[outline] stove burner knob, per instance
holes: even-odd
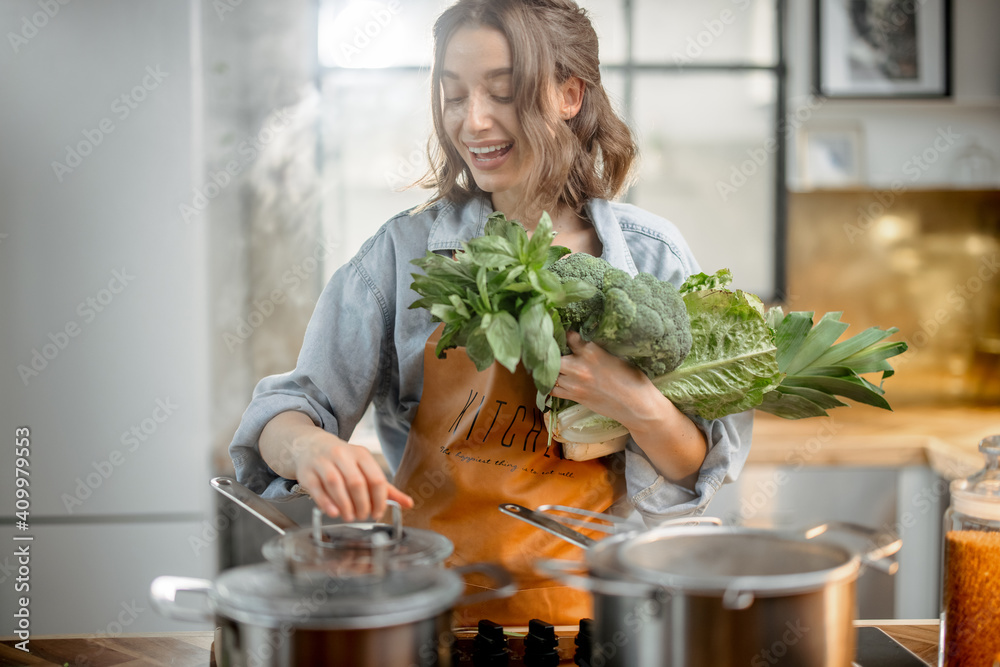
[[[581,619],[579,626],[579,632],[574,640],[576,646],[576,650],[574,656],[574,664],[580,667],[591,667],[592,655],[593,619]]]
[[[525,640],[525,646],[524,663],[526,667],[556,667],[559,663],[558,642],[553,625],[537,619],[529,621],[529,632]]]
[[[507,640],[502,626],[488,620],[480,620],[478,624],[478,632],[474,640],[472,659],[475,667],[505,667],[509,661],[509,654],[507,650]]]

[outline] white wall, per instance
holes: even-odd
[[[969,183],[958,157],[973,143],[977,143],[996,159],[991,187],[1000,187],[1000,41],[997,37],[997,28],[1000,24],[1000,4],[994,0],[954,0],[952,27],[952,97],[938,100],[853,100],[829,99],[820,103],[809,97],[813,82],[814,45],[813,2],[788,1],[787,57],[789,69],[789,119],[801,110],[809,119],[802,125],[802,129],[859,127],[862,136],[863,184],[875,188],[889,188],[894,182],[908,189],[951,187],[990,187],[990,183]],[[789,136],[789,184],[792,189],[805,189],[797,159],[801,136],[793,131]],[[950,143],[943,141],[934,142],[942,135],[950,137]],[[821,105],[807,114],[806,110],[817,104]]]
[[[8,446],[0,447],[0,541],[5,545],[0,553],[0,635],[12,634],[13,583],[8,567],[15,508],[12,443],[15,427],[30,427],[30,530],[17,533],[31,536],[30,610],[32,634],[134,632],[194,627],[161,619],[146,602],[151,579],[158,574],[207,575],[213,570],[213,548],[193,549],[188,538],[201,536],[209,510],[206,236],[204,227],[184,224],[177,211],[201,177],[198,0],[99,0],[66,4],[18,0],[0,4],[5,39],[0,48],[0,301],[3,362],[0,366],[0,429]]]

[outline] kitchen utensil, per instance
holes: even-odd
[[[279,532],[264,550],[270,561],[223,571],[214,581],[162,575],[151,582],[151,604],[164,616],[189,621],[214,621],[217,628],[216,652],[220,667],[317,665],[321,664],[382,665],[392,667],[449,665],[453,608],[513,594],[516,588],[507,570],[484,562],[447,570],[441,565],[452,549],[451,541],[433,532],[403,528],[398,504],[390,524],[366,522],[323,525],[321,515],[314,512],[312,527],[303,528],[247,488],[228,478],[212,479],[212,486]],[[466,596],[465,576],[475,574],[491,580],[491,588]],[[177,601],[180,593],[203,596],[208,605],[189,606]]]
[[[309,573],[318,570],[334,576],[362,575],[377,570],[376,556],[385,560],[383,568],[393,570],[422,566],[441,566],[454,550],[450,539],[432,531],[403,527],[401,507],[393,501],[387,501],[391,514],[391,524],[373,521],[330,524],[323,524],[324,514],[317,508],[313,509],[311,527],[304,528],[246,487],[229,478],[218,477],[211,480],[212,487],[244,508],[280,534],[264,544],[262,550],[264,557],[292,574]],[[381,548],[374,548],[376,539]]]
[[[670,525],[618,534],[593,543],[578,538],[573,542],[586,547],[584,564],[561,561],[538,561],[537,570],[592,593],[594,600],[593,659],[607,665],[656,665],[693,667],[726,665],[769,664],[773,658],[820,667],[849,667],[854,653],[855,582],[863,562],[874,563],[891,559],[902,543],[897,538],[851,524],[832,522],[794,533],[715,525]],[[537,522],[537,513],[510,503],[499,508],[505,513],[555,533],[547,522]],[[835,531],[862,536],[868,545],[860,552],[826,538]],[[893,562],[880,567],[892,572]]]
[[[320,665],[324,664],[375,665],[390,667],[428,667],[450,664],[451,624],[454,607],[512,594],[516,589],[508,572],[492,564],[475,564],[452,569],[422,566],[388,572],[380,578],[337,577],[318,572],[302,573],[294,578],[268,562],[226,570],[213,581],[171,576],[159,576],[151,583],[151,604],[163,615],[180,620],[213,622],[221,629],[215,649],[220,667]],[[483,573],[494,581],[496,589],[463,596],[465,574]],[[207,598],[207,608],[186,606],[177,600],[180,593],[196,594]]]

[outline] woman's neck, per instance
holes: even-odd
[[[602,244],[592,223],[579,215],[571,207],[560,204],[547,211],[552,221],[552,227],[557,235],[554,244],[566,246],[575,252],[585,252],[599,257],[602,251]],[[530,235],[534,233],[543,211],[531,212],[519,210],[512,206],[507,211],[503,206],[503,201],[498,207],[498,202],[493,201],[494,208],[503,212],[508,219],[517,220],[524,226]]]

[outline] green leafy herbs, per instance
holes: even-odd
[[[463,346],[478,370],[485,370],[495,361],[513,373],[520,361],[531,375],[540,396],[548,395],[559,373],[561,351],[565,346],[565,331],[557,309],[574,302],[592,297],[597,290],[584,280],[563,281],[550,270],[552,264],[570,252],[566,247],[551,245],[555,236],[548,213],[543,214],[534,233],[529,237],[523,225],[497,212],[488,217],[484,235],[470,240],[453,257],[429,252],[422,258],[412,262],[425,272],[414,273],[411,287],[420,297],[409,307],[429,309],[433,319],[445,324],[435,351],[440,358],[448,349]]]
[[[781,379],[776,357],[777,349],[771,332],[762,314],[763,305],[756,296],[737,290],[710,289],[689,292],[683,297],[690,317],[693,343],[689,354],[676,370],[653,379],[654,383],[681,411],[711,419],[747,410],[761,403],[765,393],[777,387]]]
[[[768,321],[774,330],[778,348],[777,362],[784,379],[778,387],[765,395],[758,409],[784,418],[793,419],[827,415],[828,408],[847,406],[837,396],[891,411],[880,382],[877,386],[860,375],[879,372],[883,381],[895,372],[887,359],[906,351],[907,343],[900,341],[884,341],[898,331],[897,327],[884,330],[872,327],[841,342],[835,343],[849,325],[840,321],[841,312],[828,312],[814,325],[812,312],[792,312],[785,315],[780,308],[772,308],[768,313]]]

